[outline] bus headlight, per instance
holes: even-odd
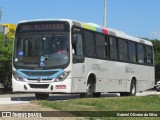
[[[14,71],[12,71],[12,73],[14,77],[17,81],[24,81],[24,79]]]
[[[71,72],[72,71],[66,71],[60,75],[56,78],[54,82],[60,82],[66,79]]]

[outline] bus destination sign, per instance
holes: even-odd
[[[30,24],[22,24],[20,27],[20,32],[31,32],[42,31],[46,31],[59,30],[57,31],[65,30],[65,24],[63,23],[47,23],[35,24],[37,23],[33,24],[34,23]]]

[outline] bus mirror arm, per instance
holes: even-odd
[[[84,63],[85,57],[83,56],[74,55],[73,58],[73,62],[74,64],[79,63]]]
[[[75,44],[77,43],[78,39],[77,35],[75,33],[73,36],[72,43]]]

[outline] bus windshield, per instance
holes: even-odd
[[[14,65],[18,67],[19,68],[57,68],[55,67],[59,68],[66,65],[69,61],[69,32],[55,32],[51,33],[47,32],[42,34],[34,32],[30,33],[32,32],[28,33],[27,32],[25,33],[16,35],[15,43],[14,60]]]

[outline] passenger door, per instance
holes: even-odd
[[[85,63],[84,65],[85,58],[83,52],[83,35],[80,31],[80,28],[79,31],[75,30],[77,31],[73,33],[72,38],[72,64],[73,62],[72,67],[72,92],[84,92],[86,91],[85,86],[86,86],[85,77]]]

